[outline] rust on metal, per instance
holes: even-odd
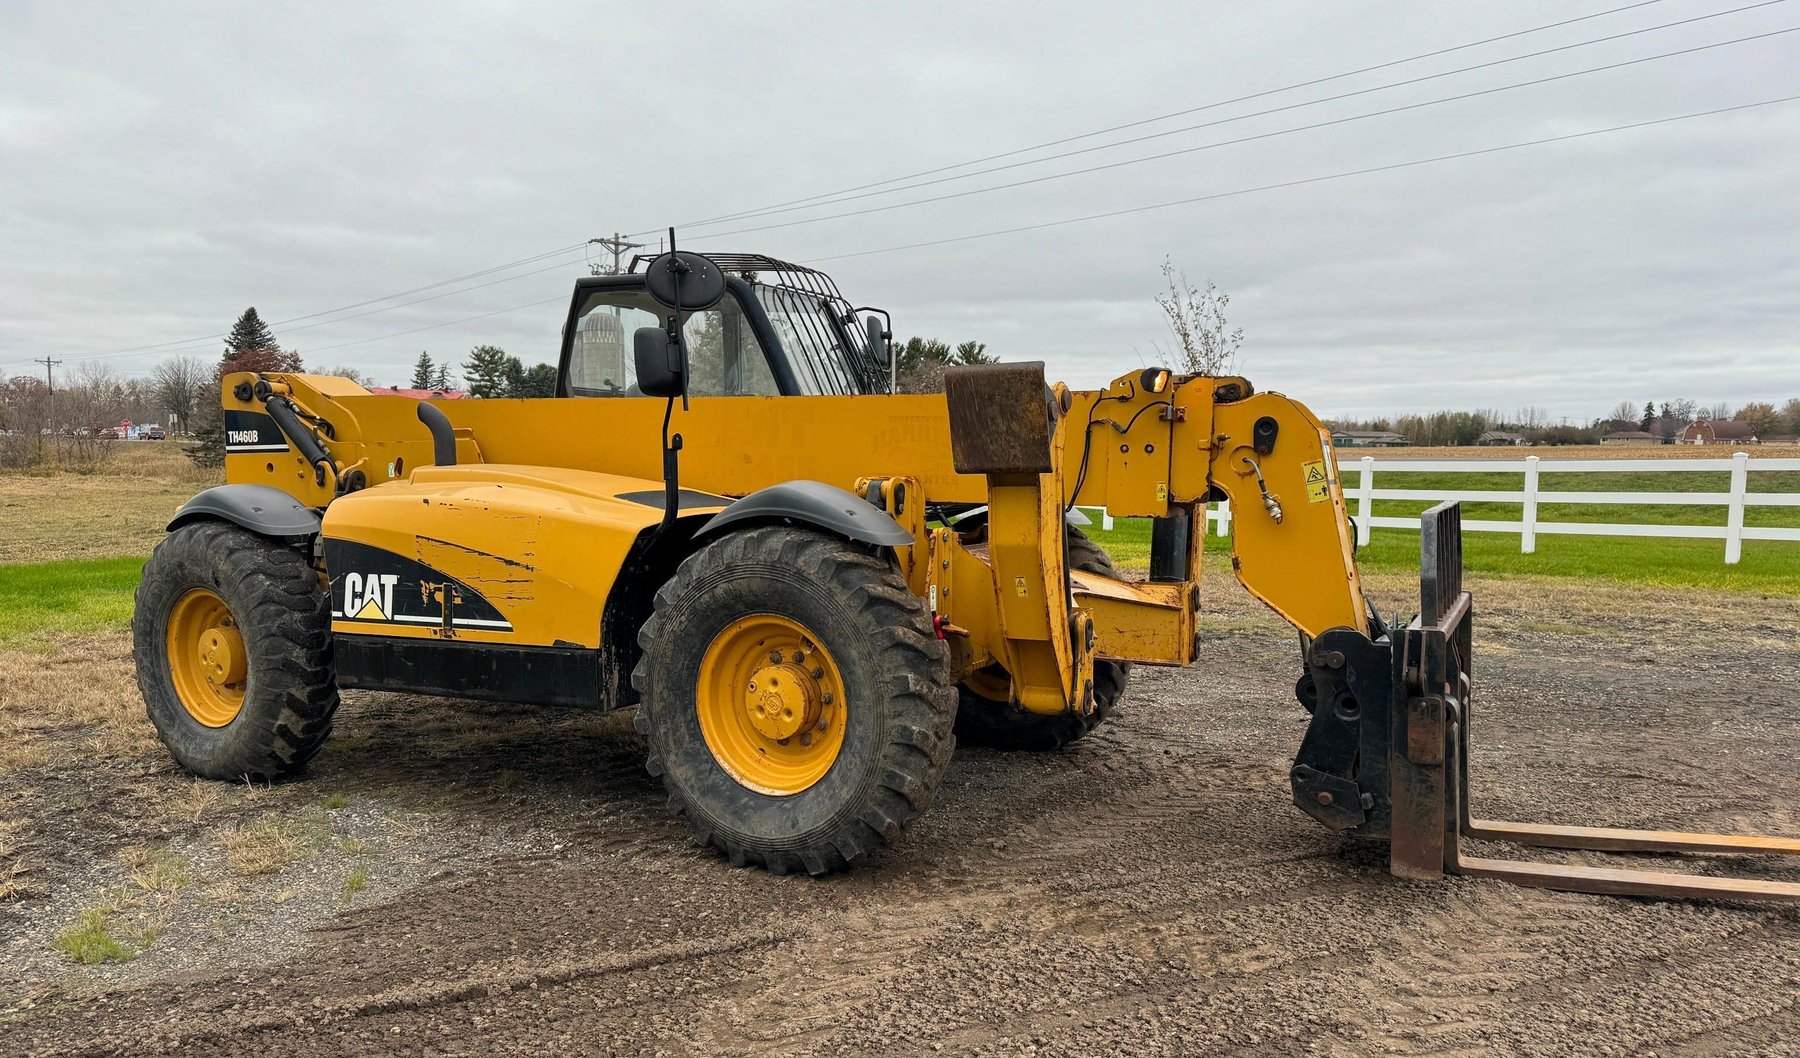
[[[944,376],[954,470],[961,474],[1043,474],[1053,470],[1050,440],[1050,405],[1042,361],[976,365],[947,369]]]

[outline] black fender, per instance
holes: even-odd
[[[257,484],[228,484],[208,489],[189,499],[166,527],[169,532],[189,523],[206,519],[217,519],[231,522],[258,534],[280,538],[300,538],[316,536],[321,530],[322,519],[316,511],[303,505],[278,488]]]
[[[855,541],[883,546],[906,546],[916,543],[912,535],[885,511],[846,490],[817,481],[797,480],[770,486],[738,499],[708,521],[694,536],[703,539],[736,524],[782,520],[806,523]]]

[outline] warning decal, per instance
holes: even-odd
[[[1308,501],[1312,503],[1324,502],[1330,498],[1329,483],[1324,461],[1314,461],[1303,464],[1303,468]]]

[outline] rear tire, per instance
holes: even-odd
[[[180,527],[159,544],[146,566],[136,594],[132,626],[137,677],[150,719],[175,760],[195,775],[222,780],[270,780],[298,772],[326,741],[339,699],[332,672],[328,601],[317,574],[304,555],[290,547],[221,521],[203,521]]]
[[[1104,722],[1125,691],[1130,671],[1128,662],[1096,660],[1094,664],[1094,710],[1087,714],[1050,715],[1034,713],[1012,704],[1003,696],[1008,678],[1004,670],[993,665],[959,687],[960,703],[957,716],[956,735],[971,743],[1004,750],[1044,751],[1057,750],[1090,734]],[[1066,527],[1072,568],[1116,578],[1117,574],[1107,553],[1073,526]]]
[[[735,865],[761,865],[779,874],[802,869],[814,875],[845,869],[893,842],[929,806],[953,751],[956,697],[950,683],[947,648],[935,637],[925,603],[910,592],[892,561],[861,546],[810,529],[770,526],[734,532],[692,554],[657,592],[654,613],[638,633],[643,655],[631,678],[641,698],[635,723],[648,742],[647,769],[665,783],[672,809],[686,817],[698,842],[718,849]]]

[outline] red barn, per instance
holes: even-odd
[[[1759,444],[1760,440],[1749,424],[1731,420],[1712,421],[1708,420],[1696,420],[1686,427],[1680,438],[1681,444],[1710,445],[1714,444],[1737,445]]]

